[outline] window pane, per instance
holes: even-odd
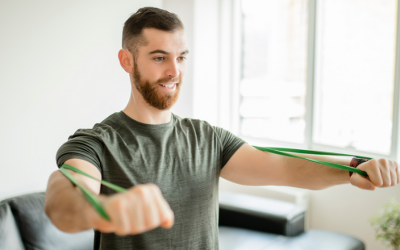
[[[242,2],[243,20],[243,57],[242,80],[240,84],[240,91],[242,100],[240,108],[241,122],[241,134],[254,137],[301,143],[304,141],[305,116],[306,70],[307,34],[307,0],[247,0]]]
[[[316,87],[314,135],[313,141],[317,143],[385,154],[390,154],[392,119],[392,105],[394,70],[395,44],[396,0],[323,0],[319,2],[318,14],[316,76]]]

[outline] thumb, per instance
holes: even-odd
[[[172,212],[171,213],[167,218],[163,219],[165,220],[161,223],[161,227],[166,228],[166,229],[171,228],[174,224],[174,216]]]
[[[360,175],[354,172],[350,179],[350,183],[354,186],[355,186],[361,189],[367,190],[371,190],[371,191],[375,190],[375,185],[367,178]]]
[[[165,221],[161,223],[161,227],[166,228],[167,229],[172,227],[173,225],[173,221],[171,220],[165,220]]]

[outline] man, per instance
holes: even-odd
[[[96,194],[110,217],[110,221],[103,220],[85,199],[78,189],[57,170],[50,176],[46,196],[45,210],[52,221],[59,229],[68,232],[78,232],[91,228],[95,229],[95,249],[218,249],[218,183],[219,177],[244,185],[282,185],[313,189],[321,189],[340,184],[350,183],[362,189],[373,190],[377,187],[393,186],[399,183],[400,173],[396,162],[380,159],[359,164],[358,168],[368,173],[369,179],[354,173],[350,178],[349,172],[301,160],[268,153],[257,150],[229,132],[200,120],[180,118],[169,110],[177,100],[185,69],[185,58],[188,52],[182,23],[176,15],[160,9],[147,7],[140,9],[125,22],[123,33],[123,46],[118,55],[121,66],[129,74],[132,87],[131,97],[125,109],[110,116],[90,129],[79,129],[57,152],[57,165],[69,164],[99,179],[103,179],[128,189],[125,193],[116,194],[106,187],[101,187],[99,183],[79,174],[70,172],[83,185]],[[311,156],[315,158],[349,166],[350,160],[340,160],[323,156]]]

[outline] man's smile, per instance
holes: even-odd
[[[178,83],[170,83],[168,84],[159,84],[159,86],[163,89],[167,91],[175,91],[176,87],[176,84]]]

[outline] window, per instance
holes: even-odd
[[[242,1],[243,19],[243,57],[242,80],[240,84],[240,93],[242,98],[240,107],[241,123],[241,134],[249,136],[298,143],[304,143],[305,115],[305,104],[307,49],[307,0],[280,1],[270,1],[252,0],[250,1]]]
[[[398,95],[395,91],[395,66],[397,7],[397,0],[246,0],[241,2],[242,43],[241,48],[241,74],[239,86],[239,135],[250,141],[254,138],[261,139],[267,144],[288,145],[323,150],[342,151],[368,155],[372,154],[394,158],[397,152],[397,115]]]

